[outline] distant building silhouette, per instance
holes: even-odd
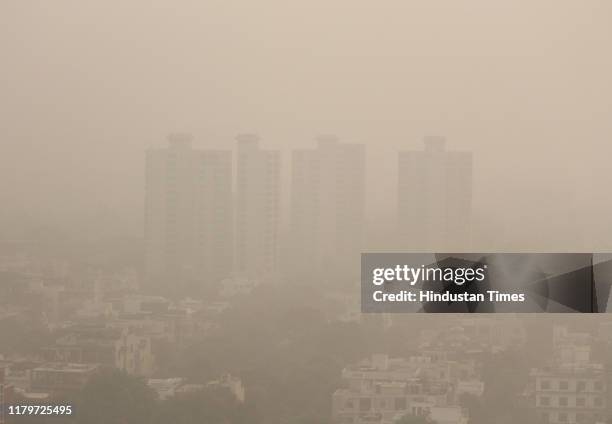
[[[294,266],[306,273],[324,270],[328,274],[333,271],[338,271],[343,275],[360,272],[359,264],[364,232],[365,184],[365,146],[361,144],[340,143],[334,136],[319,136],[317,148],[294,150],[292,158],[291,234],[294,256]]]
[[[213,280],[225,277],[232,271],[232,158],[230,151],[205,150],[192,149],[191,136],[184,134],[173,134],[168,137],[170,147],[148,150],[146,156],[145,270],[148,277],[156,277],[165,275],[194,277]]]
[[[441,137],[425,137],[425,151],[403,151],[399,153],[398,210],[398,232],[401,249],[415,251],[462,251],[469,250],[471,233],[470,227],[472,198],[472,152],[450,151],[445,150],[445,139]]]
[[[257,278],[266,277],[274,275],[278,269],[278,248],[280,209],[280,152],[260,149],[258,136],[251,134],[237,135],[237,176],[236,199],[236,270],[239,275]]]

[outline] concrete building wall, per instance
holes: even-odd
[[[399,153],[398,190],[398,225],[399,247],[403,250],[448,252],[469,250],[472,195],[472,156],[470,152],[447,151],[445,147],[445,140],[440,137],[426,137],[424,151],[404,151]]]
[[[237,151],[236,225],[236,270],[239,275],[248,277],[261,278],[274,275],[278,269],[280,206],[280,152],[260,149],[258,136],[245,134],[237,137],[238,146]]]
[[[169,147],[147,151],[145,214],[145,269],[148,277],[167,275],[193,277],[217,280],[230,274],[232,267],[232,175],[231,151],[196,150],[191,147],[191,138],[186,135],[170,135]]]
[[[342,143],[332,136],[322,136],[317,139],[317,148],[294,150],[292,158],[291,236],[294,264],[304,272],[333,272],[337,275],[358,274],[360,255],[363,245],[365,221],[364,211],[365,205],[365,146],[360,144]]]

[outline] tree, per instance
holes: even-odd
[[[130,376],[123,372],[116,370],[105,370],[90,380],[79,394],[75,402],[74,415],[77,424],[147,424],[151,422],[156,408],[156,402],[155,393],[139,378]]]

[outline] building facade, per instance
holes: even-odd
[[[454,418],[445,421],[451,424],[465,424],[465,416],[457,400],[457,388],[462,381],[474,382],[477,377],[477,370],[473,362],[449,360],[444,352],[423,352],[419,355],[406,358],[391,358],[387,355],[378,354],[369,359],[345,368],[341,374],[346,387],[335,391],[332,398],[332,422],[336,424],[392,424],[405,415],[418,416],[429,418],[436,414]]]
[[[449,252],[460,252],[469,249],[471,233],[470,227],[472,198],[472,156],[471,152],[447,151],[445,147],[445,139],[441,137],[426,137],[424,141],[425,147],[424,151],[403,151],[399,153],[398,174],[398,226],[399,248],[403,250]]]
[[[280,151],[262,150],[259,146],[259,138],[252,134],[237,135],[237,176],[236,199],[236,240],[235,249],[236,259],[235,268],[238,275],[246,277],[265,278],[273,275],[278,271],[280,204]]]
[[[342,275],[349,273],[358,274],[360,257],[363,244],[365,221],[365,146],[361,144],[341,143],[333,136],[319,136],[317,140],[317,148],[295,150],[292,155],[291,234],[294,269],[301,269],[303,273],[323,271],[328,274],[334,271]]]
[[[124,328],[112,328],[103,326],[75,328],[68,334],[56,340],[54,344],[41,349],[44,360],[55,363],[93,363],[117,368],[129,374],[143,376],[150,376],[154,370],[154,357],[152,351],[151,337],[134,333]]]
[[[607,375],[601,366],[592,365],[580,367],[560,367],[544,370],[534,370],[532,374],[535,392],[534,399],[537,412],[543,423],[595,423],[602,422],[606,419],[609,406],[607,400]]]
[[[232,156],[230,151],[192,149],[191,136],[182,134],[169,135],[169,147],[148,150],[146,157],[145,264],[147,277],[155,277],[164,275],[194,277],[216,281],[229,275],[232,269]]]
[[[77,391],[83,388],[91,378],[99,372],[100,366],[96,364],[54,363],[46,363],[32,370],[30,387],[33,392],[49,393],[55,395],[60,395]]]

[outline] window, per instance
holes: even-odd
[[[568,398],[566,397],[560,397],[559,400],[559,406],[564,407],[568,406]]]
[[[569,386],[568,381],[562,380],[560,381],[559,382],[559,389],[562,390],[568,390]]]
[[[586,401],[584,397],[577,397],[576,400],[576,406],[579,407],[584,407],[586,405]]]
[[[549,390],[551,386],[550,381],[548,380],[541,380],[540,383],[540,389],[543,390]]]
[[[603,401],[601,397],[595,397],[594,400],[594,406],[597,407],[601,407],[603,405]]]
[[[568,420],[568,418],[567,413],[559,413],[558,416],[558,421],[561,422],[567,422]]]
[[[371,408],[371,400],[368,398],[363,398],[359,400],[359,409],[362,411],[369,411]]]
[[[603,389],[603,382],[599,381],[597,381],[594,383],[594,387],[595,391],[602,391]]]
[[[549,406],[550,404],[550,398],[546,396],[541,396],[539,400],[540,400],[539,405],[542,406]]]
[[[581,392],[586,390],[586,382],[584,381],[578,381],[577,384],[577,391]]]
[[[406,398],[396,398],[395,401],[395,410],[406,410],[407,406],[407,402]]]

